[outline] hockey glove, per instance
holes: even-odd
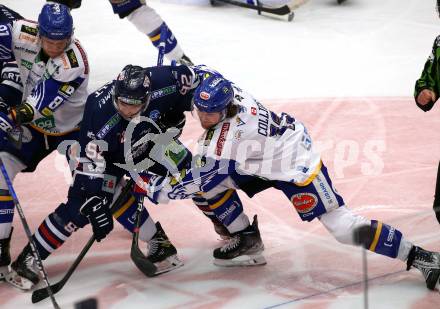
[[[83,215],[87,217],[92,227],[95,238],[99,243],[103,239],[112,231],[113,227],[113,218],[108,206],[105,198],[97,196],[93,196],[85,201],[85,203],[81,206],[80,211]]]

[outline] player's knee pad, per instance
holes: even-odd
[[[120,204],[122,205],[114,212],[113,216],[123,227],[131,232],[133,232],[136,225],[136,211],[138,206],[136,198],[132,195],[128,195],[126,201]],[[149,216],[147,209],[144,206],[140,214],[140,226],[146,221]]]

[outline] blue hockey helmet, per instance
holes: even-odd
[[[40,36],[46,37],[50,39],[57,40],[61,40],[72,37],[73,31],[73,20],[68,7],[62,4],[56,3],[49,3],[44,5],[38,18],[38,27]]]
[[[200,84],[195,91],[193,101],[198,110],[202,112],[212,113],[216,112],[220,112],[226,109],[227,106],[233,101],[234,95],[231,82],[218,75],[210,75],[210,76],[201,81]]]
[[[123,68],[123,70],[119,74],[115,82],[113,95],[115,104],[119,101],[126,104],[131,105],[141,105],[145,104],[145,108],[147,107],[150,99],[151,94],[151,90],[150,79],[146,70],[140,66],[128,65]]]

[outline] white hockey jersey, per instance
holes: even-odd
[[[304,125],[285,113],[279,115],[269,110],[256,100],[249,94],[234,86],[234,92],[235,96],[234,103],[239,106],[239,113],[234,117],[225,119],[214,127],[206,131],[199,140],[198,147],[198,153],[203,157],[215,158],[217,160],[231,160],[235,162],[235,169],[238,174],[249,175],[255,175],[266,179],[292,182],[301,186],[309,184],[320,170],[321,164],[320,154],[315,149]]]
[[[13,32],[12,49],[19,67],[23,85],[23,102],[28,104],[32,107],[34,115],[31,125],[42,133],[50,135],[62,135],[71,131],[77,129],[82,117],[84,108],[88,93],[87,91],[89,72],[87,56],[79,41],[73,38],[63,54],[55,58],[44,59],[42,56],[41,43],[38,33],[37,23],[26,20],[20,20],[13,23]]]
[[[213,196],[228,189],[239,189],[238,183],[250,176],[256,176],[268,180],[290,182],[300,186],[305,186],[311,183],[320,171],[322,164],[320,155],[315,149],[304,125],[285,113],[279,115],[269,110],[247,93],[234,86],[234,102],[238,107],[239,111],[237,115],[227,118],[205,132],[198,141],[198,149],[193,161],[191,169],[181,171],[181,175],[175,175],[170,179],[153,175],[145,187],[140,180],[136,182],[146,191],[151,201],[155,203],[166,203],[171,199],[187,199],[203,193],[204,197]]]

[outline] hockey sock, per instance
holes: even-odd
[[[33,237],[35,243],[39,252],[41,259],[45,260],[49,255],[63,244],[71,234],[71,232],[68,232],[65,228],[65,223],[56,213],[52,213],[41,223]]]
[[[0,190],[0,239],[4,239],[9,237],[11,229],[13,219],[14,211],[14,204],[12,198],[7,190]]]
[[[365,248],[373,252],[393,258],[397,257],[399,253],[399,250],[402,238],[402,233],[393,227],[376,220],[371,220],[371,225],[362,227],[357,230],[355,237],[355,241],[356,243],[364,245]]]
[[[248,227],[250,223],[248,218],[243,212],[243,207],[240,199],[235,189],[230,189],[209,200],[208,199],[209,207],[213,212],[218,220],[227,228],[230,233],[234,233],[242,230]]]
[[[135,198],[132,194],[127,200],[119,209],[114,212],[113,216],[123,227],[133,233],[136,223],[136,215],[137,203]],[[141,228],[146,221],[149,217],[149,213],[144,207],[141,212],[140,224]],[[142,236],[141,239],[142,241]]]

